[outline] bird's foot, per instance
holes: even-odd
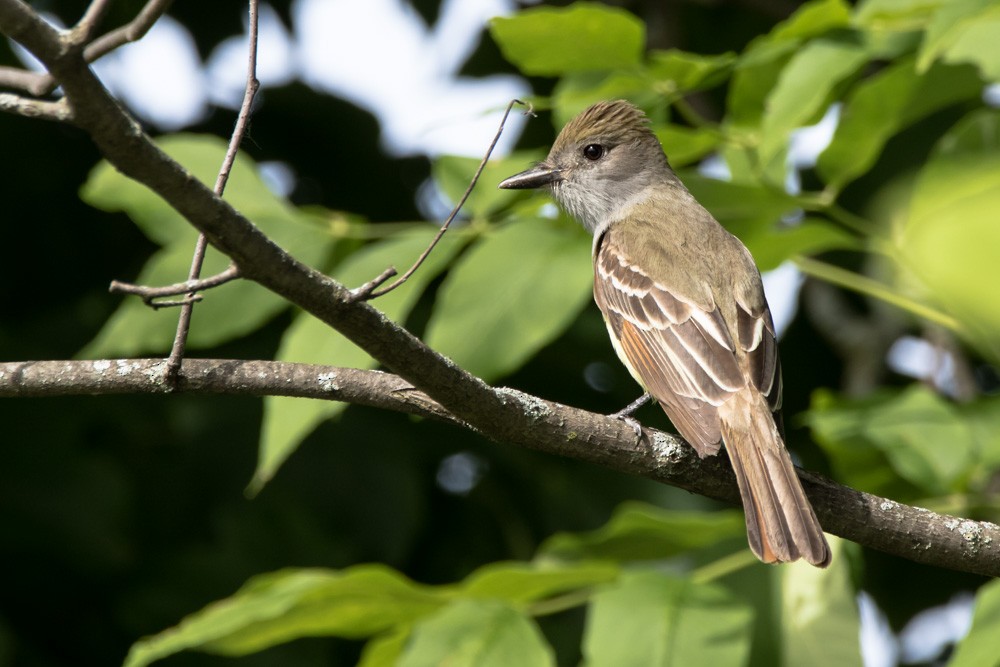
[[[651,395],[646,393],[622,409],[607,416],[621,420],[631,427],[637,438],[637,442],[641,442],[643,435],[642,426],[639,421],[632,416],[635,411],[647,403],[651,400]]]

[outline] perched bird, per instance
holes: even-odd
[[[702,457],[716,454],[724,442],[737,479],[745,511],[749,546],[759,559],[768,563],[803,559],[822,568],[830,563],[830,549],[784,446],[777,415],[781,405],[782,384],[775,332],[759,273],[748,250],[701,206],[675,175],[642,110],[622,100],[595,104],[570,121],[558,136],[546,160],[501,182],[501,189],[548,188],[559,203],[593,235],[594,297],[604,317],[615,351],[635,379],[662,407],[677,429]]]

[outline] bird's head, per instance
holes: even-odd
[[[523,189],[547,187],[563,207],[593,233],[598,233],[625,208],[648,194],[647,188],[669,182],[677,182],[657,139],[650,129],[648,119],[640,109],[625,100],[594,104],[571,120],[560,133],[546,159],[529,169],[506,179],[498,186],[507,189]]]

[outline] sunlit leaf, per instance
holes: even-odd
[[[353,638],[367,637],[433,613],[446,603],[446,598],[432,589],[416,585],[395,571],[380,565],[364,565],[340,571],[314,569],[281,571],[254,577],[231,597],[218,601],[187,617],[178,626],[139,641],[131,649],[125,663],[126,667],[139,667],[181,651],[193,649],[233,656],[245,655],[281,643],[304,637],[335,636]]]
[[[626,70],[578,72],[565,75],[559,79],[552,94],[553,106],[552,112],[553,122],[557,130],[562,128],[567,122],[592,104],[605,100],[626,99],[645,109],[651,109],[664,104],[662,95],[656,88],[650,72],[645,68],[632,68]]]
[[[403,652],[410,635],[409,629],[405,628],[372,638],[365,646],[359,661],[356,667],[396,667]]]
[[[661,93],[670,94],[684,93],[717,85],[730,73],[737,59],[734,53],[725,53],[717,55],[704,55],[673,49],[649,52],[648,74],[654,79],[654,85]]]
[[[618,567],[610,563],[589,562],[566,564],[526,563],[512,562],[489,564],[477,570],[462,583],[461,590],[464,596],[501,599],[514,604],[522,604],[570,591],[610,582],[617,578],[620,571]]]
[[[959,101],[979,98],[983,85],[974,68],[967,66],[934,65],[925,74],[918,74],[911,59],[902,59],[869,79],[857,85],[846,101],[831,144],[819,157],[817,167],[818,174],[832,186],[838,188],[871,169],[886,143],[896,133],[932,113]]]
[[[622,68],[639,64],[645,43],[645,25],[628,11],[595,3],[579,2],[564,8],[541,7],[524,10],[513,16],[494,18],[490,24],[490,32],[505,57],[527,75],[556,75],[573,72]]]
[[[722,588],[712,584],[697,584],[689,580],[652,571],[640,571],[624,575],[619,583],[609,586],[595,594],[587,620],[583,648],[587,667],[619,667],[623,665],[641,665],[645,667],[684,667],[692,665],[734,666],[745,664],[749,654],[753,611]]]
[[[938,7],[953,0],[866,0],[860,2],[855,17],[855,23],[870,29],[892,31],[920,30],[925,26],[928,19]]]
[[[788,19],[778,24],[767,34],[753,40],[739,60],[731,80],[727,105],[727,124],[745,127],[758,125],[765,109],[767,96],[777,82],[786,63],[794,54],[799,44],[809,38],[823,34],[835,29],[847,27],[850,21],[850,7],[842,0],[814,0],[803,5]]]
[[[555,663],[554,653],[535,624],[520,612],[498,600],[460,600],[415,626],[411,642],[398,663],[400,667],[508,667],[514,665],[526,667],[553,667]]]
[[[761,128],[760,159],[765,165],[777,158],[784,162],[789,138],[792,130],[815,123],[828,107],[835,88],[845,79],[855,74],[868,60],[866,49],[855,41],[847,39],[821,38],[809,42],[796,52],[782,71],[775,86],[767,97],[766,109]]]
[[[544,157],[540,151],[517,152],[502,160],[492,160],[486,165],[480,178],[466,202],[460,214],[464,217],[484,217],[508,203],[519,194],[515,191],[498,189],[497,185],[505,178],[530,166]],[[481,160],[456,156],[441,156],[434,161],[432,172],[435,181],[452,204],[457,204],[467,188]]]
[[[1000,284],[1000,269],[996,249],[1000,247],[1000,227],[996,223],[996,213],[1000,208],[1000,113],[991,110],[978,112],[962,121],[942,139],[920,173],[915,184],[909,213],[897,238],[898,258],[905,268],[922,283],[939,307],[961,321],[966,337],[983,352],[1000,361],[1000,301],[997,297],[996,285]]]
[[[780,569],[781,593],[781,629],[784,663],[790,665],[809,665],[813,667],[861,667],[862,661],[860,642],[860,618],[851,577],[851,565],[848,550],[841,539],[828,535],[832,556],[831,564],[825,569],[817,568],[803,561],[782,565]]]
[[[1000,581],[994,580],[980,587],[977,593],[971,629],[968,635],[959,644],[952,659],[948,664],[949,667],[997,667],[1000,663]]]
[[[998,17],[994,0],[953,0],[940,6],[928,23],[926,33],[917,61],[917,70],[923,72],[936,60],[942,57],[950,62],[968,61],[979,64],[986,78],[997,78],[994,68],[1000,61],[997,43],[995,22]],[[985,32],[993,36],[986,44],[981,43],[977,36]]]
[[[518,220],[482,237],[456,264],[442,284],[426,333],[428,344],[474,374],[490,381],[517,369],[542,347],[556,338],[568,327],[591,296],[590,239],[578,229],[544,220],[531,218]]]

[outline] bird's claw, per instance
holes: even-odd
[[[643,437],[643,428],[639,421],[630,415],[614,415],[618,419],[619,419],[631,427],[637,438],[637,443],[641,442]]]

